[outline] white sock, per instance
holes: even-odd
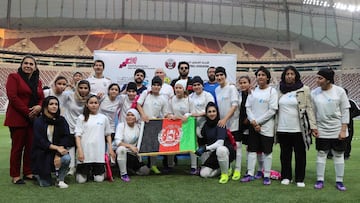
[[[241,171],[241,167],[242,155],[242,142],[236,142],[237,147],[236,152],[235,168],[235,170],[240,171]]]
[[[195,168],[196,170],[197,166],[197,157],[194,153],[190,153],[191,164],[191,168]]]
[[[258,171],[262,171],[264,168],[264,154],[262,153],[257,153],[258,168]]]
[[[247,171],[248,169],[247,174],[249,174],[247,175],[254,176],[255,167],[256,163],[257,156],[256,152],[249,152],[248,154],[248,158]]]
[[[221,146],[216,149],[216,153],[220,168],[222,174],[228,174],[229,164],[229,150],[225,146]]]
[[[116,151],[117,157],[117,162],[120,170],[120,174],[123,175],[127,174],[127,152],[126,147],[122,146],[119,146]]]
[[[79,183],[85,183],[87,180],[87,176],[85,175],[80,174],[76,174],[76,181]]]
[[[336,176],[336,182],[343,182],[344,170],[345,165],[344,160],[344,152],[338,152],[334,150],[332,150],[334,164]]]
[[[272,153],[269,154],[265,154],[263,155],[264,159],[264,177],[268,177],[269,179],[272,165]]]
[[[100,174],[102,175],[94,175],[94,181],[97,182],[103,182],[105,177],[105,174]]]
[[[318,150],[317,155],[316,167],[317,175],[317,180],[320,181],[324,181],[324,177],[326,162],[328,151],[328,150],[326,151]]]

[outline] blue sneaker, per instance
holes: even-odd
[[[266,185],[270,185],[271,183],[271,181],[269,177],[264,177],[263,184]]]
[[[256,175],[254,177],[255,179],[259,179],[263,178],[263,174],[264,175],[262,171],[257,171]]]
[[[346,187],[344,186],[343,182],[336,182],[336,188],[340,191],[346,191]]]
[[[324,182],[322,181],[316,181],[315,186],[314,184],[314,189],[323,189],[324,187]]]
[[[245,175],[240,181],[241,182],[249,182],[254,180],[254,176],[249,175]]]

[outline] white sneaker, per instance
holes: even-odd
[[[282,185],[289,185],[290,184],[290,180],[288,179],[283,179],[281,182]]]
[[[71,175],[71,176],[75,174],[76,170],[76,168],[74,167],[70,167],[69,171],[68,171],[67,175]]]
[[[301,188],[305,187],[305,183],[303,182],[297,182],[296,185],[297,183],[297,187],[303,187]]]
[[[60,188],[68,188],[69,187],[68,184],[67,184],[63,181],[59,181],[58,185],[56,185]]]

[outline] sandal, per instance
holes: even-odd
[[[24,175],[23,178],[23,180],[36,180],[35,176],[33,174],[32,177],[29,177]]]
[[[12,184],[21,185],[25,184],[25,181],[22,179],[18,179],[18,180],[14,182],[15,181],[11,181],[14,183]]]

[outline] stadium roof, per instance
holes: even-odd
[[[10,29],[63,29],[74,28],[97,29],[108,29],[134,31],[143,31],[161,33],[188,33],[198,35],[216,36],[237,39],[257,39],[273,41],[294,41],[304,39],[314,40],[338,48],[360,50],[360,0],[354,0],[222,0],[85,0],[1,0],[0,5],[0,27]]]

